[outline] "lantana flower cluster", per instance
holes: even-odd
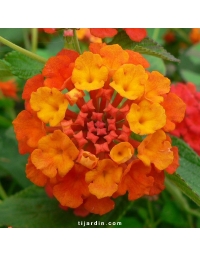
[[[135,200],[145,195],[157,195],[164,189],[164,170],[171,174],[178,168],[178,148],[171,145],[171,140],[167,133],[175,129],[175,125],[183,120],[185,109],[185,104],[178,96],[170,91],[170,80],[157,71],[147,72],[149,64],[143,56],[136,52],[129,50],[124,50],[117,44],[111,45],[91,43],[88,51],[80,55],[75,51],[64,49],[55,56],[48,60],[41,74],[36,75],[27,81],[22,95],[25,102],[25,110],[19,113],[13,123],[21,154],[30,154],[26,168],[26,175],[34,184],[46,188],[48,195],[56,198],[64,209],[73,208],[76,215],[85,216],[91,213],[102,215],[114,209],[115,204],[114,199],[127,193],[129,200]]]
[[[188,83],[177,83],[172,85],[171,87],[171,91],[176,94],[185,102],[186,106],[186,110],[185,117],[181,123],[177,124],[176,129],[170,133],[176,136],[180,137],[192,147],[196,153],[200,155],[200,121],[199,117],[200,113],[200,91],[199,93],[196,89],[196,85],[190,82],[186,82]]]

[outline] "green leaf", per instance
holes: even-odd
[[[10,70],[10,68],[8,64],[3,60],[0,60],[0,77],[1,81],[6,80],[13,76]]]
[[[6,62],[9,64],[12,74],[17,76],[20,78],[24,79],[28,79],[35,75],[40,73],[44,66],[45,65],[36,60],[34,60],[18,52],[14,51],[8,53],[5,58]]]
[[[18,184],[22,186],[22,187],[26,187],[30,185],[31,184],[25,175],[25,167],[27,160],[27,155],[20,155],[18,151],[18,147],[12,127],[7,130],[3,132],[0,133],[0,168],[4,169],[10,175],[18,182]]]
[[[182,78],[187,82],[193,82],[196,86],[197,84],[198,89],[200,89],[200,43],[191,47],[182,54],[181,55],[181,59],[180,57],[181,62],[179,66],[179,71]]]
[[[92,214],[87,217],[83,218],[75,216],[72,210],[65,211],[59,208],[59,203],[54,199],[48,197],[45,192],[43,188],[39,188],[35,186],[32,186],[10,197],[3,201],[0,205],[0,226],[9,226],[23,228],[27,227],[30,228],[57,228],[61,227],[66,228],[97,227],[103,228],[106,227],[112,227],[116,226],[116,223],[120,221],[132,203],[127,200],[125,196],[117,199],[115,209],[107,214],[101,216]],[[113,226],[109,225],[109,221],[113,223]],[[97,225],[94,224],[95,221]],[[85,227],[84,224],[84,220],[85,222]]]
[[[182,210],[181,212],[180,210],[174,202],[167,201],[169,202],[166,202],[160,214],[160,217],[162,221],[173,225],[176,227],[187,227],[187,222],[185,218],[184,220],[183,214]]]
[[[1,166],[0,169],[0,178],[3,177],[8,176],[8,172],[7,174],[6,170],[4,170]],[[1,156],[0,158],[1,160]]]
[[[185,142],[178,138],[174,137],[172,139],[173,145],[177,146],[179,149],[180,161],[180,165],[175,174],[171,175],[167,175],[167,176],[176,186],[180,188],[180,190],[197,204],[200,206],[200,158]]]
[[[11,120],[10,120],[5,117],[0,115],[0,127],[7,128],[10,126],[11,126]]]
[[[121,31],[116,35],[110,44],[119,44],[124,49],[130,49],[132,50],[140,53],[143,54],[151,55],[166,60],[174,62],[179,62],[179,60],[173,56],[173,55],[168,52],[160,45],[156,42],[150,38],[147,37],[140,42],[135,42],[131,40],[125,32],[126,31]]]
[[[143,55],[147,60],[150,64],[150,67],[146,69],[150,71],[150,72],[155,70],[158,71],[164,75],[166,75],[166,67],[163,60],[157,57],[152,56],[144,54]]]

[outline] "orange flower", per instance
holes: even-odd
[[[36,115],[32,114],[25,110],[23,110],[23,111],[19,113],[15,120],[13,122],[14,128],[15,134],[16,132],[16,137],[18,141],[19,152],[22,154],[30,153],[31,152],[37,147],[39,139],[46,135],[46,133],[44,125],[40,119],[38,119]]]
[[[105,197],[100,199],[98,199],[94,196],[89,196],[84,204],[84,208],[90,212],[91,213],[102,215],[103,215],[109,212],[114,209],[115,203],[109,197]]]
[[[172,93],[168,93],[168,94],[164,96],[164,101],[161,105],[164,107],[166,114],[167,117],[166,124],[163,129],[167,132],[171,131],[175,129],[176,123],[180,123],[183,119],[185,115],[186,105],[183,101],[183,100],[179,98],[176,94]]]
[[[104,43],[90,43],[89,48],[90,51],[95,54],[99,54],[100,56],[100,51],[102,47],[106,46],[106,44]]]
[[[44,86],[44,78],[41,74],[37,74],[39,75],[36,75],[26,81],[22,95],[22,99],[26,100],[25,101],[25,109],[29,111],[34,113],[30,105],[30,100],[32,92],[36,92],[38,88],[39,88]]]
[[[150,65],[149,63],[140,53],[129,50],[127,50],[125,51],[129,54],[129,58],[128,63],[136,65],[140,65],[139,64],[143,66],[144,68],[148,68]]]
[[[86,167],[89,169],[93,169],[95,168],[97,164],[99,159],[93,154],[89,153],[91,152],[80,150],[78,158],[76,161],[77,162]]]
[[[179,160],[178,147],[172,147],[172,149],[171,149],[173,152],[174,158],[172,163],[166,168],[166,172],[170,173],[168,174],[173,174],[177,169],[179,166]]]
[[[86,217],[90,212],[84,208],[84,205],[83,204],[78,207],[74,209],[74,214],[77,216]]]
[[[75,67],[73,71],[72,78],[72,80],[76,88],[80,90],[85,90],[89,91],[101,88],[104,84],[107,79],[108,74],[108,70],[107,69],[103,64],[102,58],[97,54],[93,54],[89,52],[85,52],[84,54],[77,58],[77,59],[75,63]]]
[[[68,87],[66,84],[67,81],[70,82],[72,71],[74,67],[74,63],[75,59],[80,55],[78,53],[71,50],[61,50],[55,57],[51,57],[46,63],[44,68],[42,72],[42,75],[46,78],[44,82],[44,85],[50,88],[65,89],[63,88]]]
[[[163,95],[169,92],[170,88],[170,80],[158,72],[156,71],[154,71],[149,74],[147,82],[145,85],[145,93],[144,97],[148,100],[155,103],[155,102],[159,103],[163,101],[163,97],[160,95]]]
[[[117,70],[113,76],[113,82],[109,84],[112,87],[123,97],[127,98],[128,99],[134,100],[141,97],[143,95],[144,91],[144,85],[148,77],[144,69],[141,65],[125,64]]]
[[[128,142],[121,142],[113,147],[110,152],[110,156],[112,160],[118,164],[121,164],[126,162],[132,157],[134,153],[134,149],[132,145]]]
[[[37,90],[37,91],[32,93],[30,101],[31,107],[33,110],[37,112],[37,116],[45,123],[49,123],[51,126],[55,126],[64,118],[66,110],[68,105],[68,101],[67,101],[62,93],[55,88],[50,89],[46,87],[42,87]]]
[[[94,195],[99,199],[110,196],[118,189],[118,184],[120,181],[122,173],[122,167],[120,167],[111,160],[109,159],[105,159],[99,161],[96,169],[90,170],[92,171],[87,172],[86,177],[86,181],[91,184],[88,185],[90,193]]]
[[[137,134],[143,135],[146,134],[152,134],[157,130],[158,130],[164,126],[166,122],[166,117],[164,108],[159,104],[157,103],[151,103],[145,100],[144,100],[137,104],[133,103],[131,106],[130,110],[127,115],[127,119],[129,123],[130,127],[131,130]]]
[[[22,95],[22,99],[26,100],[30,100],[32,92],[36,92],[38,88],[43,87],[44,79],[44,78],[41,74],[37,74],[39,75],[36,75],[26,81]]]
[[[53,187],[53,194],[56,198],[61,204],[63,206],[67,206],[71,208],[76,208],[80,206],[83,202],[83,198],[88,197],[89,193],[88,187],[85,181],[85,174],[87,171],[87,169],[80,165],[76,164],[74,166],[66,175],[62,180],[62,181],[57,184]]]
[[[77,157],[79,152],[74,143],[70,140],[68,136],[63,133],[59,130],[57,130],[53,132],[55,133],[49,134],[41,138],[38,143],[38,148],[33,151],[31,155],[31,160],[35,167],[43,172],[47,177],[51,178],[56,177],[57,173],[62,177],[66,175],[72,168],[74,165],[74,161]]]
[[[141,142],[141,143],[138,148],[138,153],[137,157],[142,160],[142,162],[149,167],[152,162],[158,170],[163,170],[169,166],[173,161],[173,157],[174,158],[171,144],[167,139],[166,135],[163,130],[159,130],[154,133],[155,134],[149,135]]]
[[[121,48],[122,47],[116,44],[115,44],[113,45],[107,45],[103,46],[100,50],[100,54],[103,60],[103,64],[109,69],[111,73],[116,70],[123,64],[127,63],[129,58],[129,57],[128,53]]]
[[[31,161],[30,157],[29,156],[28,163],[26,165],[26,176],[29,180],[35,184],[35,185],[40,186],[42,187],[46,185],[48,179],[47,176],[44,175],[41,170],[39,170],[35,167]]]
[[[149,191],[149,196],[151,196],[156,195],[160,193],[164,190],[165,186],[164,183],[165,177],[164,172],[160,172],[160,170],[159,170],[153,165],[151,165],[151,171],[148,175],[148,176],[153,177],[154,181],[153,179],[153,184]]]
[[[151,170],[150,166],[145,166],[141,161],[137,159],[130,163],[126,169],[124,173],[118,189],[117,194],[122,195],[124,195],[128,190],[128,199],[131,200],[135,200],[143,196],[144,195],[148,195],[153,183],[153,178],[147,175],[149,174]]]

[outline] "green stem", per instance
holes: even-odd
[[[3,200],[7,198],[7,195],[0,182],[0,196]]]
[[[43,63],[46,63],[47,60],[44,58],[21,47],[20,47],[13,43],[0,36],[0,42],[6,45],[14,50],[15,50],[33,59]]]
[[[79,43],[77,36],[76,29],[73,29],[73,34],[75,46],[77,51],[81,54],[81,51]]]
[[[33,53],[36,53],[38,44],[38,29],[36,28],[32,28],[31,31],[32,41],[32,45],[31,49]]]
[[[147,200],[147,205],[150,219],[151,225],[152,226],[153,226],[154,220],[154,215],[152,206],[152,202],[149,200]]]

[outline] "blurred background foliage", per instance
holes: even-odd
[[[25,167],[27,159],[27,155],[20,155],[18,152],[18,147],[12,127],[12,122],[19,112],[24,109],[24,103],[21,97],[24,85],[26,80],[13,75],[13,73],[8,71],[4,71],[6,57],[12,50],[7,46],[0,43],[0,204],[18,192],[33,185],[25,178]],[[141,198],[132,203],[126,213],[120,220],[122,223],[122,228],[140,228],[144,227],[155,228],[179,228],[200,227],[200,212],[198,206],[191,200],[180,192],[178,188],[173,185],[168,179],[166,182],[166,189],[158,196]],[[147,28],[148,36],[159,44],[181,62],[171,62],[154,56],[144,55],[151,64],[150,70],[157,70],[169,78],[172,83],[181,82],[191,82],[195,84],[200,91],[200,29],[184,28]],[[0,36],[16,44],[45,58],[56,55],[63,47],[67,43],[63,38],[63,31],[59,31],[55,34],[47,34],[41,29],[32,29],[12,28],[8,29],[0,28]],[[86,32],[85,35],[79,35],[81,51],[87,50],[91,38]],[[9,88],[5,88],[5,83],[12,80],[12,84]],[[105,43],[111,42],[111,38],[106,38]],[[0,226],[4,226],[0,220]],[[7,213],[13,209],[8,209]]]

